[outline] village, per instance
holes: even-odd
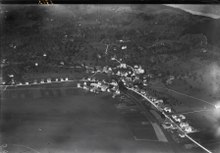
[[[90,74],[92,76],[85,77],[80,80],[72,80],[67,77],[63,78],[50,78],[38,80],[34,80],[33,82],[25,82],[23,83],[14,81],[14,75],[10,74],[11,82],[8,86],[21,86],[34,85],[55,83],[70,82],[74,82],[74,81],[78,82],[76,85],[77,87],[96,94],[105,93],[112,95],[112,98],[120,98],[124,89],[128,90],[132,90],[145,97],[145,104],[152,103],[154,107],[154,109],[158,111],[158,114],[161,114],[163,116],[159,119],[162,127],[166,130],[175,135],[177,135],[181,139],[176,139],[177,142],[183,142],[186,135],[191,133],[198,132],[198,130],[194,128],[187,122],[187,118],[181,114],[176,114],[175,110],[168,104],[165,104],[163,99],[159,99],[149,94],[147,90],[149,80],[153,78],[151,74],[146,74],[144,70],[141,65],[137,65],[131,66],[126,64],[122,62],[122,58],[118,60],[115,56],[110,59],[111,63],[116,61],[117,65],[115,67],[107,66],[102,67],[100,66],[93,67],[85,65],[75,67],[80,69],[82,66],[86,69],[86,73]],[[171,82],[173,78],[172,77],[167,80],[167,82]],[[5,86],[5,81],[1,83]],[[169,118],[164,117],[167,115]],[[42,55],[46,57],[46,54]],[[155,116],[158,118],[158,115]],[[102,77],[99,76],[102,75]]]
[[[132,90],[145,97],[148,99],[145,99],[145,103],[152,103],[155,110],[156,110],[163,115],[162,120],[160,123],[163,128],[169,132],[174,135],[178,135],[178,138],[174,140],[179,143],[184,142],[184,138],[191,133],[198,132],[198,130],[193,127],[187,122],[187,118],[181,114],[176,114],[172,107],[167,104],[164,104],[163,100],[153,96],[149,95],[146,89],[148,85],[148,80],[152,77],[146,74],[144,69],[140,65],[136,65],[133,67],[124,63],[122,63],[114,57],[111,58],[112,61],[116,60],[120,64],[115,67],[111,67],[105,66],[103,68],[96,71],[90,71],[94,74],[100,73],[108,75],[115,76],[114,79],[108,81],[102,80],[98,80],[93,74],[92,77],[84,78],[81,83],[77,83],[77,87],[96,94],[106,92],[112,95],[112,98],[116,98],[121,99],[122,94],[121,93],[126,91],[120,90],[121,86],[125,87],[123,88]]]

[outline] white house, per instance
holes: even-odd
[[[47,78],[47,83],[51,83],[51,78]]]
[[[104,85],[101,86],[101,91],[103,91],[103,92],[107,90],[108,86]]]
[[[127,49],[127,46],[122,46],[121,49],[123,50]]]
[[[81,88],[81,87],[80,83],[77,83],[77,88]]]
[[[39,82],[41,83],[45,83],[43,79]]]

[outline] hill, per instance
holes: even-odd
[[[39,74],[51,72],[59,73],[60,70],[50,66],[60,66],[61,62],[67,66],[83,63],[89,65],[105,65],[107,60],[98,60],[98,54],[103,57],[106,44],[109,44],[109,55],[105,58],[110,58],[110,56],[115,55],[120,58],[121,56],[129,65],[140,64],[150,72],[155,74],[155,76],[162,73],[161,80],[166,80],[171,74],[178,78],[191,77],[198,78],[201,72],[211,73],[206,70],[214,63],[218,65],[219,53],[219,20],[201,16],[193,15],[182,10],[162,5],[67,5],[56,5],[48,7],[40,6],[14,6],[4,5],[2,8],[1,18],[5,18],[1,24],[2,29],[0,34],[2,50],[2,59],[7,59],[8,65],[3,68],[5,77],[10,73],[15,73],[21,76],[32,73]],[[124,45],[128,46],[126,50],[120,49]],[[202,85],[205,81],[199,80],[198,84]],[[43,53],[47,53],[47,58],[42,57]],[[208,82],[212,79],[202,78]],[[34,63],[39,62],[37,69]],[[123,42],[118,41],[123,40]]]

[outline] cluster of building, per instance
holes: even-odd
[[[155,108],[163,114],[169,116],[169,119],[166,118],[161,124],[163,128],[173,133],[176,132],[181,138],[185,137],[185,134],[193,133],[198,131],[192,127],[187,121],[185,116],[181,114],[176,114],[172,108],[172,107],[167,104],[166,105],[162,99],[158,99],[148,94],[146,89],[145,88],[148,84],[148,79],[151,77],[146,74],[145,75],[145,70],[140,66],[136,65],[132,67],[121,61],[123,60],[118,60],[114,57],[110,59],[113,61],[115,60],[119,63],[118,65],[114,67],[110,67],[106,66],[98,70],[93,72],[94,73],[100,72],[101,73],[107,73],[112,75],[118,78],[123,83],[125,87],[133,90],[146,97],[150,103],[154,105]],[[106,92],[113,93],[113,98],[117,95],[121,94],[120,93],[119,87],[117,82],[113,80],[111,81],[113,82],[107,82],[104,80],[100,81],[93,79],[89,78],[82,83],[83,84],[78,83],[77,87],[85,89],[95,93]],[[174,78],[171,77],[169,81],[170,81],[171,83]]]
[[[109,81],[111,82],[107,82],[104,80],[100,81],[94,78],[92,78],[88,77],[87,79],[83,79],[82,82],[77,83],[77,88],[81,88],[91,92],[96,93],[106,92],[111,93],[113,98],[114,98],[118,95],[120,95],[120,92],[118,84],[115,80]]]

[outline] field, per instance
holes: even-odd
[[[26,88],[9,88],[5,91],[1,108],[1,144],[7,144],[6,148],[10,153],[25,152],[56,153],[74,153],[88,153],[92,152],[96,153],[100,152],[109,153],[132,153],[136,152],[163,153],[171,153],[172,149],[169,143],[159,141],[152,126],[151,127],[150,121],[142,117],[137,111],[136,113],[127,111],[122,113],[123,112],[117,110],[112,99],[106,95],[98,96],[91,95],[65,85],[67,86],[60,88],[51,88],[47,87],[43,88],[34,87]],[[140,124],[143,122],[147,124]]]

